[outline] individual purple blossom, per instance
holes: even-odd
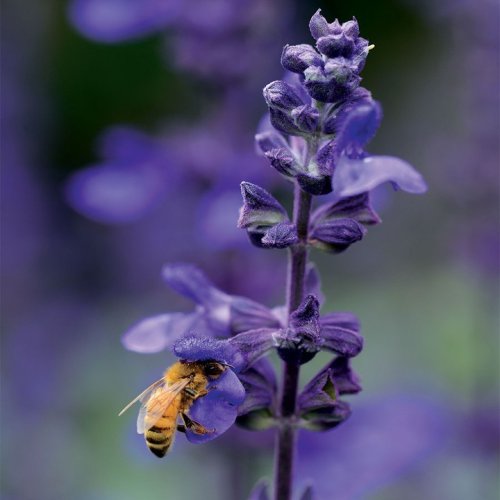
[[[172,161],[166,147],[158,141],[137,130],[127,126],[115,126],[107,131],[99,141],[98,150],[102,158],[102,163],[90,166],[75,173],[67,182],[65,188],[65,197],[70,206],[78,212],[98,222],[117,224],[126,223],[139,219],[161,201],[177,182],[178,175],[166,166]]]
[[[320,318],[319,309],[320,305],[318,299],[311,294],[306,296],[297,309],[291,314],[287,327],[276,332],[275,337],[278,353],[282,359],[288,363],[299,364],[307,363],[321,350],[327,350],[348,357],[353,357],[359,354],[363,346],[363,338],[358,334],[359,324],[354,317],[348,326],[345,321],[346,313],[330,313]]]
[[[174,342],[189,333],[194,333],[200,336],[219,336],[226,337],[239,332],[261,328],[275,328],[279,326],[279,321],[268,308],[248,298],[228,295],[215,287],[202,272],[194,266],[186,264],[173,264],[164,266],[162,274],[165,281],[178,293],[193,301],[196,305],[195,311],[188,313],[165,313],[143,319],[133,326],[123,335],[122,342],[127,349],[138,352],[147,353],[158,352],[172,346]]]
[[[118,43],[168,31],[173,35],[168,46],[173,46],[176,64],[206,78],[231,81],[247,76],[252,73],[257,65],[262,64],[262,50],[272,44],[271,34],[275,35],[280,3],[273,3],[262,0],[214,0],[209,4],[204,0],[71,0],[68,13],[71,22],[80,33],[90,39],[105,43]],[[244,49],[246,57],[238,57]]]
[[[313,357],[321,348],[349,357],[355,356],[362,350],[363,340],[359,333],[359,324],[354,316],[349,313],[330,313],[319,317],[319,299],[314,295],[309,295],[298,310],[293,314],[289,322],[281,316],[279,307],[273,310],[248,298],[229,295],[216,288],[200,270],[193,266],[185,264],[170,264],[163,268],[163,278],[175,291],[193,301],[197,306],[193,313],[166,313],[144,319],[133,326],[123,335],[122,342],[127,349],[138,352],[147,353],[158,352],[179,342],[188,334],[190,338],[201,337],[205,338],[231,337],[230,351],[238,347],[241,358],[236,365],[249,366],[263,354],[276,347],[281,355],[293,357],[299,362],[308,357]],[[315,270],[311,267],[308,273],[307,286],[313,289],[318,286]],[[237,362],[233,359],[229,364]]]
[[[245,393],[243,386],[234,372],[231,363],[236,361],[234,357],[236,350],[222,341],[218,341],[212,338],[202,338],[186,337],[174,343],[173,352],[183,361],[216,361],[228,365],[223,374],[214,381],[209,381],[207,388],[208,394],[194,402],[189,412],[190,417],[211,431],[205,434],[198,434],[186,428],[186,436],[189,441],[196,444],[212,440],[218,437],[233,425],[237,417],[239,405],[244,401]]]
[[[174,0],[159,1],[155,0],[73,0],[69,9],[69,16],[74,25],[89,38],[102,42],[113,43],[136,38],[151,34],[170,25],[179,15],[180,3]]]

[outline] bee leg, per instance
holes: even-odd
[[[214,432],[216,430],[214,429],[210,430],[205,427],[201,424],[197,422],[192,419],[185,413],[181,413],[181,417],[184,423],[185,427],[185,429],[189,429],[190,430],[196,434],[202,435]]]
[[[194,400],[195,400],[208,394],[210,390],[204,389],[198,392],[194,395]]]
[[[186,426],[183,424],[178,424],[177,427],[177,431],[184,433],[186,432]]]

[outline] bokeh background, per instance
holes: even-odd
[[[319,6],[328,20],[358,18],[362,35],[376,45],[363,74],[364,84],[384,106],[385,119],[370,151],[404,157],[423,173],[431,189],[424,197],[381,190],[377,201],[384,223],[371,230],[365,240],[338,257],[311,254],[321,269],[327,302],[323,310],[351,310],[360,316],[367,347],[355,362],[365,391],[352,398],[353,417],[331,433],[301,436],[298,484],[316,483],[319,499],[494,499],[499,489],[498,360],[499,103],[498,6],[494,0],[354,0],[350,1],[246,0],[73,0],[5,0],[2,6],[2,441],[2,497],[7,500],[92,499],[245,499],[258,479],[272,476],[272,435],[233,430],[213,443],[194,447],[179,437],[173,452],[162,462],[148,452],[136,432],[134,411],[118,419],[117,412],[171,363],[170,354],[140,355],[123,350],[120,334],[143,316],[192,307],[161,284],[160,269],[164,262],[189,261],[198,264],[221,288],[275,305],[284,301],[285,253],[252,248],[235,226],[241,179],[260,182],[287,203],[287,186],[253,150],[253,134],[265,110],[260,88],[283,75],[278,61],[284,43],[310,43],[308,20]],[[303,370],[304,382],[329,359],[322,354]]]

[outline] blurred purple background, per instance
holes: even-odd
[[[260,476],[271,477],[272,436],[233,430],[214,443],[196,447],[179,438],[173,452],[162,462],[151,456],[136,433],[133,414],[117,419],[119,408],[159,375],[172,359],[166,354],[143,356],[123,350],[120,335],[137,319],[166,311],[188,310],[190,305],[163,286],[159,273],[164,262],[189,261],[198,264],[220,288],[274,305],[284,301],[285,253],[254,248],[236,225],[241,179],[263,184],[289,207],[289,188],[254,151],[253,136],[266,109],[261,90],[267,82],[282,77],[279,59],[284,43],[311,43],[306,23],[319,6],[328,19],[357,17],[363,35],[376,45],[364,71],[364,83],[383,104],[385,118],[371,151],[404,157],[424,174],[431,189],[423,198],[381,190],[378,203],[384,223],[344,254],[333,257],[312,253],[321,270],[327,302],[324,310],[353,310],[360,316],[367,347],[355,363],[365,390],[352,400],[353,418],[327,434],[301,435],[299,484],[317,483],[318,499],[497,498],[499,454],[498,402],[499,142],[499,8],[495,1],[354,0],[350,3],[252,0],[87,0],[5,1],[2,8],[2,180],[1,184],[2,278],[2,499],[104,499],[169,498],[244,499]],[[303,370],[304,383],[329,359],[323,353]]]

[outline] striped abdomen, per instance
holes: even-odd
[[[157,456],[161,458],[166,454],[173,442],[177,425],[177,419],[179,411],[179,405],[176,401],[166,409],[162,417],[157,420],[149,429],[145,431],[144,435],[148,448]]]

